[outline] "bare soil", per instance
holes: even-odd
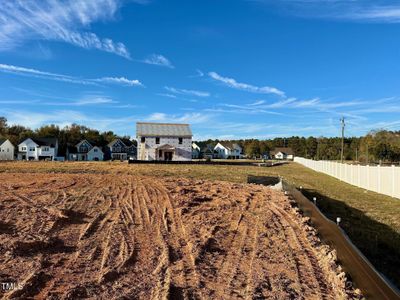
[[[281,192],[262,186],[213,181],[181,179],[121,174],[98,174],[0,173],[0,282],[15,282],[22,288],[8,291],[0,290],[0,298],[43,299],[264,299],[343,299],[356,297],[340,268],[335,262],[335,253],[319,241],[314,230],[300,214],[290,199]]]

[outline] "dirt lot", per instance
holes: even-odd
[[[292,206],[292,202],[281,192],[260,186],[213,181],[154,177],[123,174],[98,174],[0,173],[0,282],[14,282],[21,288],[10,291],[0,291],[1,298],[65,299],[97,298],[120,299],[343,299],[354,296],[353,292],[345,289],[346,283],[344,275],[334,261],[335,255],[315,237],[315,232]]]

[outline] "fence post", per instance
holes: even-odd
[[[378,177],[378,183],[377,190],[379,194],[381,191],[381,169],[382,171],[381,165],[378,165],[378,170],[377,168],[378,172],[378,175],[377,173]]]
[[[395,174],[396,176],[395,171],[395,165],[392,165],[392,197],[395,197]]]

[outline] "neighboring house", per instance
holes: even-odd
[[[71,146],[67,147],[67,156],[68,160],[73,161],[100,161],[104,160],[104,154],[100,147],[96,146],[93,146],[90,142],[86,140],[83,140],[74,146]]]
[[[209,159],[218,158],[218,152],[214,150],[214,146],[210,144],[207,144],[201,151],[201,157],[206,158],[204,159]]]
[[[129,159],[136,159],[136,151],[137,153],[136,147],[133,142],[127,139],[118,139],[120,138],[113,140],[112,142],[107,145],[108,155],[111,160],[121,160],[121,161]]]
[[[0,161],[3,160],[14,160],[14,150],[15,148],[13,144],[7,139],[1,139],[0,137]]]
[[[138,160],[177,161],[190,161],[192,158],[192,132],[189,124],[152,123],[148,123],[138,122],[136,125],[136,133],[138,141]]]
[[[90,142],[86,140],[83,140],[74,146],[68,146],[67,149],[67,156],[68,160],[73,161],[87,161],[87,155],[88,153],[93,147]]]
[[[241,158],[242,151],[242,147],[236,143],[226,142],[219,142],[214,148],[214,149],[218,154],[218,158],[225,159],[236,159]]]
[[[277,147],[272,151],[270,152],[270,156],[273,158],[280,160],[293,160],[294,156],[294,152],[293,152],[292,148],[286,147]]]
[[[195,159],[199,159],[201,156],[201,149],[197,144],[193,142],[192,145],[192,158]]]
[[[18,151],[17,160],[53,160],[57,157],[58,151],[58,140],[55,138],[28,138],[18,145]]]
[[[88,151],[87,156],[87,160],[90,161],[103,161],[104,159],[104,154],[100,147],[96,146],[95,146],[90,150]]]

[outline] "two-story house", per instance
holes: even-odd
[[[242,147],[239,145],[235,143],[227,142],[219,142],[214,148],[214,149],[218,154],[218,158],[225,159],[236,159],[241,158],[242,154]]]
[[[18,145],[18,151],[17,160],[53,160],[57,157],[58,153],[58,138],[28,138]]]
[[[136,134],[138,141],[138,160],[177,161],[190,161],[192,158],[192,132],[189,124],[154,123],[138,122],[136,125]]]
[[[201,156],[201,149],[199,145],[197,145],[194,141],[192,144],[192,158],[195,159],[199,159]]]
[[[3,160],[14,160],[14,145],[7,139],[1,139],[0,137],[0,161]]]
[[[67,150],[67,156],[68,160],[73,161],[103,161],[104,159],[104,153],[101,148],[97,146],[93,146],[90,142],[86,140],[82,140],[82,141],[72,147],[68,147]]]
[[[127,139],[119,139],[119,138],[114,140],[110,143],[107,146],[108,155],[111,160],[121,160],[121,161],[129,159],[136,159],[137,153],[137,149],[134,143],[131,141]]]

